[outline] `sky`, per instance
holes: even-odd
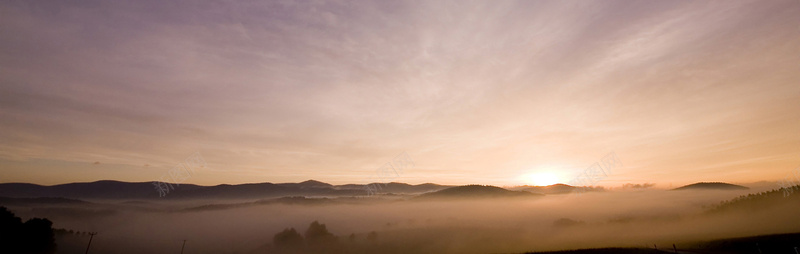
[[[751,182],[779,180],[797,170],[800,159],[800,0],[748,1],[167,1],[131,1],[0,1],[0,182],[26,182],[46,185],[103,180],[142,182],[157,180],[197,153],[207,164],[184,182],[205,185],[263,182],[297,182],[313,179],[335,184],[381,182],[514,185],[569,181],[612,151],[621,161],[598,185],[613,187],[628,183],[654,183],[658,188],[701,181]],[[414,162],[388,178],[376,171],[400,154]]]

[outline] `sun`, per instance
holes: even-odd
[[[559,183],[559,178],[556,174],[548,172],[540,172],[538,173],[533,173],[526,175],[525,180],[527,184],[531,185],[540,186],[544,186],[551,185]]]

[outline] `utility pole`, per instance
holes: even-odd
[[[186,241],[187,240],[183,240],[183,246],[182,244],[181,254],[183,254]]]
[[[97,234],[97,232],[91,232],[89,233],[90,237],[90,240],[88,244],[86,249],[85,254],[88,254],[89,250],[89,248],[91,244],[93,237],[93,236]]]

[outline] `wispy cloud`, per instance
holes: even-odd
[[[686,1],[650,2],[609,1],[307,2],[253,1],[164,3],[157,1],[129,1],[69,3],[4,2],[0,7],[0,159],[20,170],[33,167],[37,160],[64,161],[62,173],[48,182],[83,180],[77,175],[99,175],[114,179],[130,178],[130,173],[109,172],[105,165],[152,165],[152,173],[161,171],[183,155],[200,149],[211,167],[239,170],[248,174],[210,173],[191,178],[201,183],[254,181],[253,171],[264,181],[295,181],[322,175],[332,182],[358,181],[353,172],[366,170],[397,150],[413,153],[418,166],[398,181],[431,182],[446,174],[455,183],[471,183],[486,179],[502,185],[538,165],[557,164],[575,172],[610,149],[625,155],[627,165],[616,173],[627,181],[657,181],[670,171],[670,181],[680,182],[703,177],[720,177],[729,180],[779,178],[784,169],[800,162],[795,158],[800,116],[795,100],[800,96],[798,61],[800,2],[787,0],[767,2],[749,1],[703,2]],[[747,159],[758,161],[746,165],[759,168],[746,174],[719,176],[719,170],[739,170]],[[67,162],[104,162],[96,167],[78,168]],[[19,172],[12,181],[38,181]]]

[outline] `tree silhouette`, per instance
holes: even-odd
[[[307,245],[309,249],[310,253],[343,253],[343,246],[339,244],[337,237],[330,232],[328,230],[325,224],[320,223],[317,221],[313,221],[309,226],[305,233],[305,237]]]
[[[336,237],[331,233],[327,229],[325,224],[322,224],[317,221],[313,221],[308,228],[305,233],[305,237],[307,241],[309,246],[323,246],[332,244],[336,242]]]
[[[304,245],[304,240],[302,236],[293,228],[288,228],[276,234],[273,238],[273,242],[278,250],[285,252],[299,252],[303,249]]]
[[[52,228],[52,222],[47,219],[34,218],[22,223],[22,220],[13,213],[4,207],[0,207],[0,252],[7,253],[34,254],[44,254],[55,253],[56,248],[54,236],[54,232]]]
[[[5,207],[0,207],[0,247],[3,252],[7,250],[19,250],[18,242],[19,243],[21,229],[23,224],[20,218],[15,216],[12,212],[8,211]]]
[[[326,253],[330,254],[347,253],[346,249],[344,245],[338,242],[338,237],[329,232],[325,224],[315,221],[310,224],[303,237],[293,228],[288,228],[276,234],[273,238],[274,247],[273,250],[278,253],[307,253],[322,254]],[[355,234],[351,234],[350,238],[351,242],[355,240]]]

